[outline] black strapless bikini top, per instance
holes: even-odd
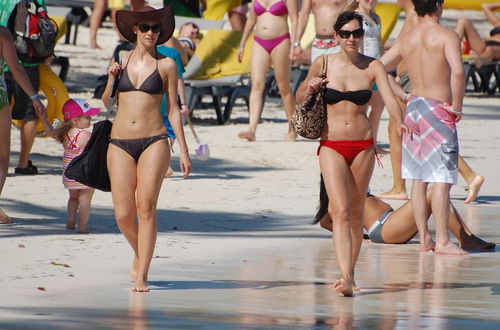
[[[324,96],[326,104],[335,104],[339,102],[344,100],[349,101],[358,105],[362,105],[366,104],[370,101],[372,94],[372,90],[366,90],[350,91],[342,92],[335,89],[326,88]]]
[[[497,34],[500,34],[500,26],[498,26],[494,28],[490,31],[490,36],[493,36]]]
[[[135,87],[130,80],[127,69],[128,65],[131,55],[130,55],[126,65],[122,73],[117,86],[119,92],[140,91],[149,94],[163,94],[164,90],[163,80],[158,70],[158,60],[156,60],[156,68],[143,82],[138,89]]]

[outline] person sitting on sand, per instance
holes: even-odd
[[[500,60],[500,19],[494,14],[494,10],[500,9],[500,3],[487,3],[482,5],[486,17],[493,26],[493,28],[490,32],[490,38],[482,39],[477,31],[474,27],[469,19],[465,18],[460,18],[457,23],[455,30],[461,39],[465,38],[471,50],[471,53],[476,67],[480,67],[485,63],[495,60]]]
[[[90,214],[91,205],[94,189],[84,185],[72,179],[67,178],[64,173],[71,161],[82,153],[91,136],[91,132],[84,130],[90,127],[91,120],[91,116],[97,115],[101,110],[97,108],[93,108],[83,99],[76,98],[67,100],[63,106],[62,111],[64,118],[64,122],[59,128],[55,129],[48,122],[46,113],[42,112],[36,112],[42,122],[46,133],[51,137],[62,143],[64,148],[63,165],[63,183],[65,188],[68,189],[69,195],[67,206],[67,221],[66,228],[74,231],[77,212],[79,213],[78,233],[85,234],[89,233],[87,226]]]
[[[413,205],[411,200],[407,201],[398,208],[394,210],[391,205],[368,193],[365,203],[363,222],[363,226],[367,233],[368,238],[374,243],[397,244],[406,244],[417,234],[418,230],[412,210]],[[489,252],[494,251],[496,244],[486,242],[473,234],[462,219],[456,208],[450,202],[450,210],[448,224],[449,229],[457,239],[461,248],[468,251],[485,252]],[[327,211],[328,203],[328,197],[322,180],[320,195],[320,205],[313,224],[320,223],[321,227],[331,231],[333,226],[332,221]],[[426,215],[429,217],[432,212],[432,207],[430,202],[432,198],[433,190],[432,188],[427,191],[427,206]]]

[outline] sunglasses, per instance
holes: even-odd
[[[338,33],[341,39],[349,39],[352,34],[353,36],[353,37],[357,39],[362,37],[364,34],[364,30],[361,28],[351,31],[349,30],[339,30]]]
[[[151,30],[153,34],[154,33],[159,33],[161,29],[161,25],[160,24],[156,24],[150,25],[145,23],[142,23],[138,24],[138,30],[139,28],[140,32],[145,33]]]

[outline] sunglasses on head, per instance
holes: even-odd
[[[161,28],[160,24],[157,23],[157,24],[150,25],[145,23],[142,23],[138,24],[138,30],[139,28],[140,32],[145,33],[151,30],[153,34],[154,33],[159,33]]]
[[[351,31],[349,30],[339,30],[338,32],[339,36],[343,39],[349,39],[352,33],[353,37],[357,39],[362,37],[364,34],[364,30],[361,28]]]

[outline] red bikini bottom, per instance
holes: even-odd
[[[320,140],[320,146],[318,147],[317,154],[319,156],[320,147],[324,146],[330,148],[334,150],[344,157],[345,160],[348,165],[351,165],[356,156],[361,152],[369,148],[374,146],[374,142],[373,137],[372,139],[362,140],[347,140],[343,141],[331,140]]]

